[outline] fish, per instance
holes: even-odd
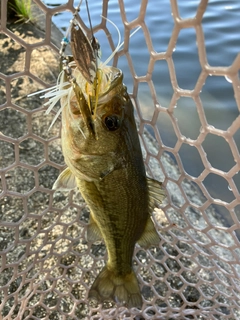
[[[145,248],[159,245],[159,236],[155,228],[151,215],[155,207],[159,206],[165,197],[165,192],[161,182],[147,177],[136,124],[134,116],[134,108],[126,87],[123,83],[123,74],[121,70],[98,61],[97,66],[95,50],[80,26],[73,25],[71,32],[73,56],[65,66],[65,72],[61,74],[60,82],[62,123],[61,136],[62,150],[67,167],[59,176],[53,186],[53,190],[69,190],[77,188],[87,204],[90,210],[89,224],[87,230],[87,240],[93,242],[101,240],[105,243],[108,257],[105,265],[94,281],[88,293],[88,298],[99,302],[110,301],[130,308],[134,307],[141,308],[143,302],[136,274],[133,269],[133,254],[136,243]],[[87,57],[84,63],[83,52]]]

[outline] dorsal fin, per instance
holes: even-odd
[[[156,180],[149,178],[147,178],[148,187],[149,193],[149,204],[150,214],[151,214],[154,208],[159,206],[159,204],[161,204],[164,199],[166,195],[165,191],[162,187],[162,183]]]
[[[153,222],[150,216],[149,215],[145,229],[142,235],[138,241],[137,241],[139,245],[145,249],[146,249],[152,246],[158,246],[160,241],[159,235],[158,234],[156,230]]]

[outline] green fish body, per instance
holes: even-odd
[[[99,301],[112,300],[119,304],[130,307],[141,307],[142,299],[137,279],[132,267],[132,259],[136,241],[145,248],[159,243],[159,238],[150,216],[155,206],[161,202],[164,196],[164,192],[159,182],[146,177],[145,169],[134,116],[134,109],[126,88],[123,84],[123,74],[119,69],[107,66],[98,61],[98,44],[94,36],[91,43],[74,19],[71,30],[71,44],[73,57],[62,57],[63,72],[60,81],[58,95],[61,100],[62,122],[62,148],[67,168],[60,174],[52,189],[71,189],[77,186],[90,209],[90,219],[87,234],[88,241],[104,240],[107,249],[108,259],[105,266],[96,278],[89,292],[89,298],[93,298]]]
[[[137,279],[132,267],[132,258],[136,241],[145,248],[159,243],[159,238],[150,216],[157,202],[161,204],[164,194],[160,183],[146,177],[145,169],[134,116],[133,106],[126,89],[122,82],[122,73],[119,69],[107,67],[108,79],[112,78],[106,90],[99,95],[96,116],[94,122],[94,134],[89,130],[88,125],[84,120],[78,104],[75,95],[70,99],[63,99],[62,122],[62,148],[65,160],[68,168],[61,173],[53,188],[73,188],[77,186],[90,209],[90,219],[87,237],[92,241],[103,239],[106,245],[108,256],[107,263],[94,282],[89,292],[89,298],[94,298],[101,302],[109,300],[132,307],[141,307],[142,299]]]

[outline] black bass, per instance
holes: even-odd
[[[65,64],[61,79],[60,88],[62,120],[62,148],[67,168],[60,174],[52,189],[69,189],[78,188],[90,209],[90,220],[87,233],[88,241],[103,239],[106,245],[108,256],[106,264],[95,280],[89,292],[89,298],[93,298],[101,302],[108,300],[130,307],[141,307],[142,299],[137,279],[132,267],[132,258],[136,242],[145,248],[159,243],[159,238],[151,218],[151,214],[155,206],[160,203],[165,196],[160,182],[147,178],[134,117],[134,109],[126,88],[123,84],[123,75],[120,69],[96,63],[98,59],[94,46],[89,41],[79,26],[73,25],[71,32],[73,58]]]

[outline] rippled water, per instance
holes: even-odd
[[[210,0],[202,22],[204,32],[207,57],[210,66],[230,66],[240,51],[240,0]],[[216,128],[227,130],[239,113],[234,97],[232,86],[224,77],[208,77],[200,95],[208,123]],[[173,57],[179,86],[185,89],[193,89],[201,70],[199,62],[196,40],[196,34],[194,28],[187,28],[180,31]],[[158,51],[165,51],[168,45],[174,25],[171,13],[170,0],[149,0],[148,3],[145,21],[150,31],[154,49]],[[178,123],[182,133],[189,138],[196,139],[201,129],[201,125],[194,102],[189,98],[180,98],[174,111],[178,119]],[[229,146],[223,138],[209,134],[203,144],[211,164],[221,170],[228,171],[234,163]],[[173,93],[166,61],[158,61],[153,78],[159,102],[164,108],[168,106]],[[143,33],[140,29],[131,40],[130,51],[135,70],[138,76],[146,74],[149,60],[149,54],[146,47],[141,44],[146,42]],[[180,154],[184,167],[189,174],[197,177],[204,168],[197,150],[186,145],[180,149]],[[213,175],[206,180],[206,184],[210,191],[212,196],[230,202],[235,198],[228,188],[227,183],[223,183],[223,179],[218,180],[217,176]],[[164,144],[171,147],[175,146],[177,138],[169,120],[164,116],[158,120],[158,125]],[[139,89],[139,98],[143,107],[144,118],[149,118],[149,109],[152,103],[148,85],[142,83]],[[184,18],[191,17],[195,15],[199,0],[183,1],[178,1],[180,15]],[[119,28],[123,35],[123,30],[120,12],[117,0],[110,0],[109,5],[109,12],[108,16]],[[125,0],[125,7],[128,20],[132,20],[138,16],[141,1]],[[90,13],[94,25],[100,22],[100,16],[103,2],[89,0]],[[64,30],[69,26],[69,20],[73,17],[69,11],[62,14],[56,15],[53,20],[58,27]],[[132,87],[132,77],[125,58],[120,59],[118,65],[124,71],[124,81],[131,93]],[[97,36],[103,51],[102,61],[112,53],[105,35],[99,31]],[[53,6],[66,3],[64,0],[45,0],[47,4]],[[88,24],[88,20],[84,2],[80,13],[83,20]],[[115,36],[115,44],[118,40],[117,31],[109,24],[109,31]],[[240,151],[240,130],[238,130],[235,139]],[[240,177],[235,180],[240,192]]]

